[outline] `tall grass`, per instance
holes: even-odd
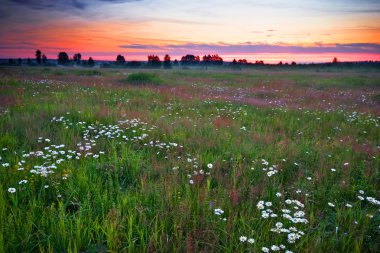
[[[380,137],[377,117],[359,114],[353,121],[351,111],[338,110],[327,112],[319,110],[258,107],[220,100],[182,99],[160,93],[145,87],[113,87],[109,89],[102,86],[89,87],[58,82],[46,83],[27,81],[13,81],[12,86],[24,88],[22,100],[0,116],[0,223],[0,252],[260,252],[263,248],[283,244],[292,252],[377,252],[379,248],[380,222],[379,207],[366,200],[360,200],[358,196],[379,198],[380,166],[378,148]],[[61,150],[71,150],[82,154],[80,158],[65,159],[46,177],[31,173],[35,165],[48,164],[42,157],[22,156],[32,151],[45,151],[51,144],[64,146]],[[285,203],[286,199],[298,200],[304,204],[303,210],[308,223],[293,223],[281,217],[282,209],[291,208]],[[293,244],[288,242],[285,235],[270,231],[279,220],[287,227],[293,226],[306,233]],[[256,205],[261,200],[272,203],[272,208],[280,217],[265,219]],[[142,72],[127,76],[139,84],[146,84],[159,77]],[[229,78],[233,82],[239,82],[240,75],[217,73],[215,78]],[[117,124],[121,120],[139,118],[137,126]],[[88,151],[81,151],[78,144],[97,143]],[[89,125],[98,130],[85,139],[84,134]],[[169,72],[163,78],[173,85],[173,73]],[[241,236],[255,239],[255,244],[240,241]],[[270,166],[279,172],[269,177]],[[217,208],[223,209],[222,215],[214,214]],[[146,132],[149,137],[132,139],[141,135]],[[106,131],[114,133],[113,138],[107,137]],[[51,121],[62,116],[66,121]],[[16,188],[16,193],[9,193],[8,188]],[[206,80],[205,73],[200,71],[199,76]],[[116,129],[123,130],[119,137],[116,133]],[[362,148],[366,144],[372,151]],[[11,86],[6,80],[1,84]],[[92,154],[101,154],[96,159]]]

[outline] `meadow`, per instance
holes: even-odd
[[[281,252],[380,252],[380,75],[377,71],[347,70],[318,71],[314,69],[253,69],[163,70],[87,69],[66,67],[0,67],[0,252]]]

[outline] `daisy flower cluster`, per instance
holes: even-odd
[[[65,144],[54,145],[50,138],[39,137],[36,141],[44,146],[41,149],[33,151],[21,153],[21,159],[17,164],[17,170],[22,171],[27,167],[30,174],[38,175],[46,178],[51,175],[63,170],[67,166],[66,162],[72,160],[80,160],[85,158],[98,159],[105,155],[105,151],[97,150],[101,140],[111,140],[120,146],[129,143],[137,143],[141,147],[152,148],[156,149],[156,155],[162,154],[164,159],[168,159],[167,153],[171,151],[180,153],[183,147],[177,143],[168,141],[164,142],[157,139],[149,139],[150,133],[157,128],[153,126],[148,127],[148,124],[138,119],[127,119],[114,124],[90,123],[83,121],[74,122],[65,116],[53,117],[51,123],[59,123],[63,125],[65,129],[73,128],[79,131],[82,138],[72,149],[67,149]],[[189,154],[185,157],[178,156],[178,159],[183,159],[189,164],[193,171],[192,173],[188,174],[189,184],[194,184],[193,176],[202,175],[210,175],[210,171],[213,167],[213,163],[208,163],[204,168],[199,164],[196,158]],[[11,163],[1,160],[1,166],[5,168],[12,167]],[[63,180],[67,179],[70,174],[64,173],[65,174],[58,173],[57,177],[61,176]],[[16,193],[16,188],[11,186],[8,190],[9,193]],[[27,178],[23,178],[20,184],[27,184]],[[173,167],[178,169],[178,166]]]
[[[300,228],[300,224],[308,224],[308,220],[305,218],[306,214],[303,210],[305,206],[303,203],[298,200],[290,199],[285,199],[281,205],[282,208],[276,208],[273,203],[269,201],[260,200],[256,206],[261,212],[261,218],[268,221],[271,224],[273,224],[273,220],[276,222],[274,226],[270,228],[270,231],[279,235],[281,239],[287,242],[279,245],[275,244],[269,247],[262,247],[262,252],[275,252],[280,251],[290,253],[292,252],[283,244],[294,244],[298,240],[305,234]],[[243,235],[240,238],[240,242],[247,242],[247,237]],[[279,198],[283,195],[279,192],[275,195]],[[277,238],[276,241],[280,241]],[[277,210],[275,213],[275,208]]]
[[[278,165],[270,165],[269,161],[268,161],[265,159],[261,159],[261,161],[258,161],[254,160],[253,163],[260,162],[260,166],[262,166],[262,171],[263,171],[268,175],[266,176],[271,177],[279,172],[278,167]],[[251,170],[254,170],[254,167],[252,167]]]

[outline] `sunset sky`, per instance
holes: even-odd
[[[77,52],[82,53],[82,60],[91,56],[96,60],[115,60],[117,54],[123,54],[127,60],[146,60],[148,54],[157,54],[162,58],[166,53],[178,59],[183,55],[188,54],[200,55],[217,53],[227,61],[244,58],[250,61],[261,60],[274,63],[279,61],[316,62],[330,61],[336,56],[340,61],[380,60],[380,0],[295,0],[291,1],[269,0],[195,0],[189,1],[179,0],[5,0],[0,0],[0,58],[34,58],[35,51],[39,49],[51,59],[56,59],[59,51],[66,51],[71,58]]]

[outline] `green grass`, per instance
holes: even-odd
[[[201,98],[183,99],[170,93],[160,93],[150,86],[84,86],[74,83],[28,81],[28,74],[18,79],[4,72],[1,83],[9,89],[24,89],[23,93],[12,92],[19,97],[19,102],[0,114],[0,252],[262,252],[260,248],[283,244],[292,252],[377,252],[380,246],[380,208],[366,200],[361,201],[358,196],[380,198],[380,164],[378,146],[380,142],[379,118],[365,113],[352,114],[350,110],[337,109],[329,112],[310,108],[258,107],[247,104]],[[243,80],[250,80],[252,86],[263,85],[262,80],[273,82],[305,79],[314,73],[291,73],[283,78],[267,74],[197,71],[163,71],[143,73],[128,73],[127,79],[136,80],[137,84],[148,84],[153,80],[165,80],[172,87],[198,89],[192,84],[202,81],[212,87],[224,86],[223,80],[233,87],[239,87]],[[278,234],[269,230],[280,220],[286,229],[292,226],[305,233],[294,243],[287,242],[287,233]],[[282,209],[291,209],[291,216],[296,211],[303,210],[308,223],[294,223],[282,217]],[[264,219],[257,205],[260,200],[272,203],[271,209],[280,217]],[[324,82],[334,83],[334,88],[351,89],[345,78],[337,76]],[[48,169],[55,172],[45,175],[33,172],[54,163],[56,167]],[[304,204],[304,208],[294,209],[295,204],[285,204],[286,199],[298,200]],[[240,235],[255,239],[255,244],[239,241]],[[267,176],[270,166],[279,172],[271,176]],[[225,212],[219,216],[214,213],[218,207]],[[63,76],[69,76],[71,70],[61,70]],[[267,98],[266,93],[257,93],[257,98]],[[8,188],[16,188],[16,193],[9,193]],[[106,71],[102,77],[112,75]],[[245,82],[242,87],[250,86]]]

